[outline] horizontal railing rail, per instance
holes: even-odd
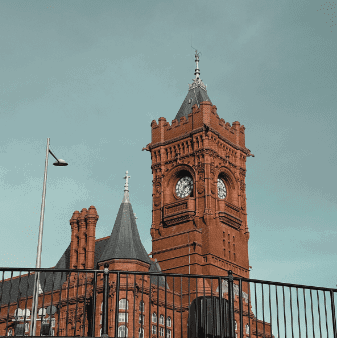
[[[298,337],[329,337],[337,338],[335,297],[337,289],[235,277],[230,270],[228,276],[197,275],[134,271],[123,271],[109,270],[107,263],[103,269],[90,270],[86,269],[54,269],[0,268],[0,336],[18,335],[23,336],[94,337],[176,338],[213,337],[219,338]],[[34,292],[38,293],[38,303],[34,304]],[[37,317],[34,317],[33,306],[37,306]]]

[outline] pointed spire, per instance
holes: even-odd
[[[119,259],[123,258],[128,259],[136,259],[151,264],[151,261],[141,241],[137,227],[136,220],[137,219],[132,207],[129,197],[128,180],[130,177],[127,170],[124,178],[126,181],[124,189],[124,197],[119,209],[110,237],[98,262],[100,262],[112,259]]]
[[[195,52],[195,57],[196,67],[194,75],[196,75],[195,79],[193,79],[193,83],[191,84],[189,84],[189,90],[194,89],[199,87],[200,88],[207,92],[205,84],[204,84],[200,78],[200,70],[198,64],[199,60],[199,56],[200,52],[198,53],[196,49]]]
[[[122,203],[130,203],[129,197],[128,180],[132,176],[128,176],[128,171],[126,171],[126,175],[123,178],[126,180],[124,188],[124,197]]]
[[[200,105],[200,102],[207,101],[212,102],[208,96],[207,92],[207,88],[200,78],[199,60],[199,56],[200,52],[198,53],[195,49],[195,63],[196,61],[195,77],[192,84],[189,84],[189,90],[186,97],[181,106],[175,118],[180,122],[180,118],[184,116],[188,121],[188,115],[192,112],[192,108],[195,104]]]

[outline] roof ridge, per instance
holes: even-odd
[[[95,243],[99,241],[105,240],[106,239],[110,237],[110,235],[99,239],[97,239],[95,241]]]

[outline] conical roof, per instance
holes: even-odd
[[[207,93],[207,89],[205,85],[200,78],[200,71],[198,67],[199,58],[199,54],[196,49],[195,59],[196,65],[195,74],[196,76],[192,84],[189,84],[189,90],[186,97],[181,106],[175,118],[180,122],[180,118],[184,115],[187,121],[189,115],[192,111],[192,106],[195,104],[200,105],[200,102],[207,101],[211,102],[210,98],[209,98]]]
[[[98,261],[101,262],[113,259],[136,259],[151,264],[151,261],[141,241],[138,231],[135,217],[129,197],[128,182],[128,171],[126,171],[126,176],[124,177],[126,180],[123,199],[119,209],[111,235],[106,244],[103,252]]]

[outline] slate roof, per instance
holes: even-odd
[[[125,189],[123,199],[119,209],[111,235],[107,237],[95,241],[95,247],[94,268],[98,269],[98,262],[101,262],[117,258],[132,259],[136,259],[144,262],[150,264],[149,272],[162,272],[158,262],[153,262],[149,257],[141,241],[138,231],[136,221],[130,201],[129,196],[129,191]],[[28,297],[33,295],[34,279],[34,274],[29,275],[27,274],[20,277],[13,277],[12,282],[8,280],[3,283],[0,280],[0,306],[9,302],[16,302],[18,297]],[[67,279],[68,273],[56,272],[49,271],[40,273],[40,281],[41,289],[45,291],[58,290]],[[70,269],[70,244],[56,265],[56,266],[50,269]],[[165,287],[165,280],[162,275],[159,279],[159,286]],[[158,277],[152,276],[150,279],[152,284],[157,285]],[[169,289],[168,285],[166,284],[167,289]]]
[[[180,118],[184,116],[188,121],[188,116],[192,111],[192,107],[196,104],[199,106],[201,102],[206,101],[212,102],[211,101],[207,93],[207,89],[205,85],[200,78],[200,72],[198,64],[199,60],[199,54],[196,50],[195,59],[196,65],[195,74],[196,76],[192,84],[189,84],[189,90],[186,97],[181,106],[175,118],[180,124]]]
[[[105,248],[98,262],[100,262],[108,260],[112,258],[127,259],[135,259],[151,264],[151,261],[142,243],[139,235],[133,210],[129,198],[129,194],[128,190],[124,190],[124,197],[119,209],[109,241],[106,243]]]
[[[188,116],[192,111],[192,106],[195,104],[200,105],[200,102],[207,101],[211,102],[211,101],[207,93],[207,91],[199,86],[195,87],[197,88],[192,88],[188,91],[187,95],[180,108],[175,118],[180,124],[180,118],[185,115],[186,120],[188,120]]]

